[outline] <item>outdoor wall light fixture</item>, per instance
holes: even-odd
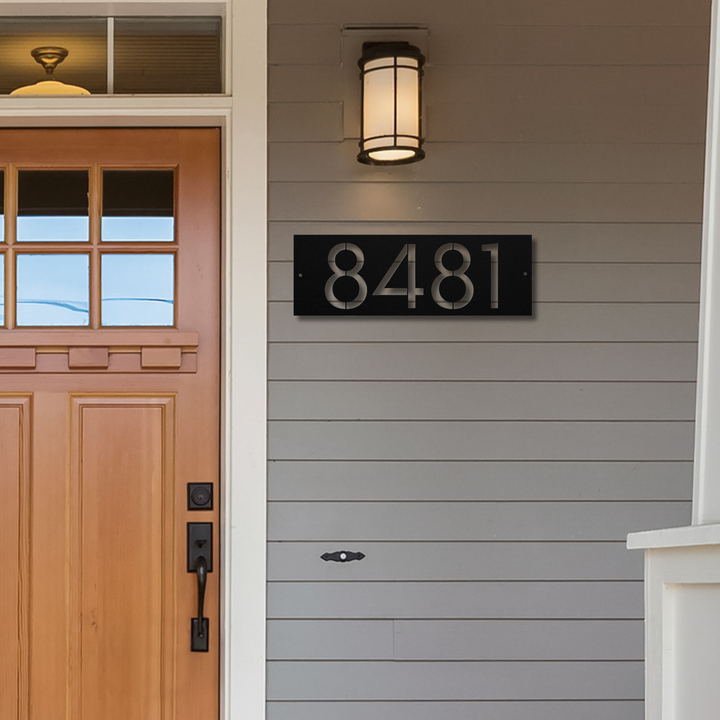
[[[68,50],[58,46],[35,47],[31,52],[32,57],[45,69],[47,79],[32,85],[22,87],[12,91],[10,95],[90,95],[89,91],[81,87],[62,83],[54,78],[54,69],[68,56]]]
[[[421,80],[425,58],[418,48],[406,42],[363,43],[363,54],[358,63],[361,70],[362,97],[360,149],[357,159],[361,163],[375,165],[411,164],[424,158],[421,118]]]

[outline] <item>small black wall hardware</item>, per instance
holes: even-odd
[[[332,553],[325,553],[320,557],[325,561],[330,561],[343,563],[355,560],[361,560],[366,556],[361,552],[341,551],[337,551]]]
[[[526,235],[294,235],[294,316],[301,316],[489,316],[532,316],[532,236]]]
[[[209,625],[208,620],[204,615],[204,603],[207,579],[207,573],[212,571],[212,523],[187,523],[187,572],[197,574],[198,592],[198,618],[191,618],[191,652],[207,652],[209,648]]]
[[[188,505],[188,510],[192,511],[197,510],[213,510],[213,483],[188,483],[187,487]]]

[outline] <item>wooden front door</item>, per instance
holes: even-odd
[[[219,450],[219,131],[215,129],[69,130],[0,131],[0,165],[4,189],[4,231],[0,239],[3,302],[0,323],[0,718],[10,720],[214,720],[218,717],[219,606],[218,479]],[[191,651],[191,620],[198,616],[199,575],[188,571],[188,523],[211,523],[211,541],[197,543],[213,567],[206,577],[207,651]]]

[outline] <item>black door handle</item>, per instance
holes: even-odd
[[[198,609],[198,616],[191,619],[191,652],[207,652],[209,648],[209,621],[204,615],[204,606],[207,583],[207,574],[212,571],[212,523],[188,523],[187,542],[187,570],[197,575]]]
[[[192,630],[193,638],[193,645],[202,644],[203,648],[195,647],[191,648],[196,651],[207,652],[208,638],[208,619],[202,615],[205,603],[205,589],[207,586],[207,560],[203,554],[195,561],[195,571],[198,577],[198,616],[192,620],[193,624]]]

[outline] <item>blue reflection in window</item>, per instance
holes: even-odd
[[[115,170],[105,169],[103,173],[103,208],[101,226],[101,236],[103,241],[125,242],[129,241],[152,242],[172,242],[174,238],[174,171],[170,169],[128,170]]]
[[[127,242],[132,241],[159,242],[172,242],[174,238],[174,217],[132,217],[108,216],[101,219],[101,233],[103,241]]]
[[[103,326],[172,326],[174,322],[174,254],[104,254],[101,259],[101,309]]]
[[[17,216],[17,240],[24,242],[52,242],[87,241],[89,237],[89,218],[80,216]]]
[[[4,280],[5,256],[3,253],[0,257],[0,326],[4,326],[5,320],[4,311],[5,307],[4,302],[4,289],[5,285]]]
[[[18,254],[17,259],[17,309],[16,313],[18,326],[89,326],[89,256],[85,254]]]
[[[17,240],[23,242],[54,242],[85,241],[89,239],[88,197],[89,187],[89,175],[87,170],[40,170],[19,170],[18,178]]]
[[[0,242],[5,242],[4,211],[4,181],[5,175],[4,170],[0,170]]]

